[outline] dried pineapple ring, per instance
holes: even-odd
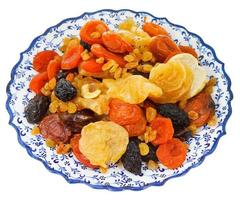
[[[107,121],[109,122],[103,121],[99,121],[97,122],[88,124],[82,129],[81,133],[81,137],[79,141],[80,150],[83,155],[89,160],[91,164],[100,166],[106,168],[108,164],[112,163],[116,163],[121,157],[125,153],[129,139],[128,137],[128,133],[125,128],[113,122]]]
[[[139,75],[133,75],[123,79],[119,79],[115,80],[109,79],[104,79],[103,82],[108,88],[107,95],[112,98],[117,98],[131,104],[137,104],[141,103],[148,97],[159,98],[162,94],[162,89],[156,85],[152,83],[147,79]]]

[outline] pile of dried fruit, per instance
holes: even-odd
[[[198,56],[193,48],[186,46],[178,46],[163,27],[154,23],[145,21],[142,27],[136,25],[133,19],[129,18],[120,24],[118,30],[110,30],[107,24],[100,20],[90,20],[80,30],[80,37],[64,38],[59,50],[47,50],[37,53],[33,60],[33,69],[39,73],[32,78],[29,86],[30,90],[36,93],[35,97],[30,100],[25,110],[26,119],[29,123],[38,124],[32,129],[32,134],[41,134],[46,140],[47,146],[56,148],[56,152],[62,154],[72,150],[75,157],[85,166],[105,172],[109,165],[121,161],[125,169],[136,175],[142,175],[142,162],[145,162],[150,170],[158,168],[159,162],[168,168],[173,169],[181,166],[186,158],[188,147],[185,142],[195,132],[197,128],[206,124],[214,115],[214,103],[211,97],[211,93],[214,83],[214,79],[208,80],[206,71],[198,65]]]

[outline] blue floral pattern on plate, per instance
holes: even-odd
[[[208,45],[197,35],[190,32],[182,26],[173,24],[165,18],[158,18],[146,12],[137,12],[123,9],[125,10],[102,10],[91,13],[85,13],[78,17],[66,19],[54,26],[49,28],[41,35],[35,39],[33,41],[28,49],[20,54],[20,59],[13,69],[11,75],[11,80],[7,87],[7,92],[8,98],[6,103],[6,107],[10,116],[10,124],[16,129],[19,143],[25,148],[30,156],[42,162],[51,172],[62,175],[69,183],[84,183],[94,188],[107,189],[116,191],[128,189],[133,190],[140,190],[153,185],[163,185],[168,179],[182,175],[186,173],[192,168],[197,166],[202,163],[205,157],[214,151],[221,136],[225,135],[225,129],[226,123],[231,114],[231,107],[230,103],[233,97],[230,88],[231,82],[224,70],[224,64],[216,56],[214,49]],[[203,126],[194,137],[188,140],[189,148],[186,160],[182,166],[174,170],[168,169],[162,165],[156,170],[149,170],[143,163],[143,176],[136,176],[128,172],[119,164],[111,166],[107,174],[100,173],[99,170],[93,170],[86,167],[80,163],[74,158],[72,153],[65,155],[57,155],[54,149],[46,147],[44,140],[41,136],[31,136],[32,125],[29,124],[24,117],[24,108],[29,100],[35,95],[29,91],[28,86],[30,80],[36,73],[32,68],[32,63],[33,57],[37,52],[48,49],[53,49],[57,51],[60,44],[64,37],[76,36],[79,34],[79,30],[85,22],[91,19],[100,19],[104,21],[109,25],[111,29],[117,29],[117,24],[129,17],[133,17],[138,24],[142,24],[146,16],[148,20],[162,25],[170,34],[177,44],[192,46],[197,52],[199,56],[199,63],[207,70],[209,77],[213,76],[217,78],[217,84],[214,88],[213,96],[216,106],[217,123],[215,127]]]

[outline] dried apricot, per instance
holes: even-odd
[[[153,38],[150,44],[150,49],[151,51],[157,59],[158,61],[163,62],[164,62],[169,55],[170,53],[175,52],[181,52],[180,48],[176,45],[176,44],[169,36],[163,35],[158,35]]]
[[[161,26],[151,22],[145,22],[143,26],[143,30],[149,34],[149,35],[153,37],[154,36],[160,35],[164,35],[168,36],[168,32]]]
[[[85,157],[89,160],[91,164],[100,166],[106,168],[108,164],[117,162],[125,152],[127,147],[128,141],[128,134],[126,130],[121,126],[113,122],[99,121],[97,122],[88,124],[82,129],[81,133],[81,137],[79,142],[80,150]]]

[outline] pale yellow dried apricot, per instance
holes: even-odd
[[[104,79],[103,82],[108,88],[107,95],[112,98],[116,98],[128,103],[133,104],[137,104],[141,103],[148,97],[159,98],[162,94],[162,89],[153,83],[152,83],[147,79],[139,75],[133,75],[126,78],[116,79],[118,80],[108,79]]]
[[[107,168],[108,164],[112,163],[116,163],[121,157],[125,153],[129,139],[128,137],[128,133],[125,128],[113,122],[109,121],[100,121],[91,123],[82,128],[81,137],[79,141],[80,150],[83,155],[89,160],[91,164],[96,165]]]

